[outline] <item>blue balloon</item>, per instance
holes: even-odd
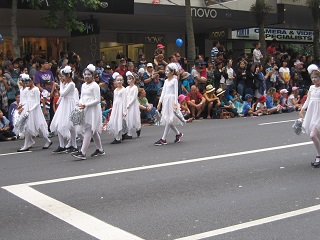
[[[3,39],[2,35],[0,33],[0,41],[4,40]]]
[[[176,39],[176,44],[179,48],[180,47],[183,45],[183,40],[181,38],[177,38],[179,39]]]

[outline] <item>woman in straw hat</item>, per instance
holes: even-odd
[[[203,96],[204,96],[206,100],[207,110],[207,119],[211,119],[211,111],[214,106],[219,99],[214,93],[215,89],[212,85],[207,85],[206,88],[206,90]]]

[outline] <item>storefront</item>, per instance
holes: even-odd
[[[268,46],[273,40],[276,40],[277,44],[278,45],[283,43],[286,49],[291,49],[295,52],[303,53],[307,55],[313,54],[313,31],[307,30],[292,29],[272,28],[265,28],[265,38]],[[247,28],[245,29],[241,29],[232,31],[231,39],[239,41],[247,53],[251,53],[253,47],[253,43],[259,40],[259,28]]]

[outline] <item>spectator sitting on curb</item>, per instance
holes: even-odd
[[[267,108],[270,114],[271,113],[282,113],[282,109],[281,105],[276,102],[273,96],[276,91],[276,89],[272,87],[268,90],[267,94],[266,103]]]
[[[287,99],[288,91],[287,89],[281,89],[280,92],[280,103],[282,112],[291,112],[295,109],[292,108],[289,108],[287,103]]]
[[[198,119],[202,119],[201,114],[203,110],[205,105],[205,101],[206,101],[202,94],[200,93],[195,85],[194,84],[191,88],[190,93],[187,94],[187,96],[186,100],[189,108],[190,108],[191,112],[193,118]]]
[[[238,115],[241,116],[250,116],[255,115],[253,116],[258,116],[259,112],[260,114],[261,112],[260,110],[254,111],[256,103],[253,103],[252,105],[252,95],[250,94],[246,94],[245,96],[245,100],[242,112],[242,113]]]
[[[264,96],[260,96],[258,100],[258,102],[256,106],[256,110],[262,112],[257,114],[260,116],[263,115],[269,115],[268,109],[266,107],[266,97]]]
[[[202,96],[204,96],[206,100],[207,112],[207,119],[211,119],[212,118],[211,113],[212,109],[219,99],[214,93],[215,89],[212,85],[207,85],[206,88],[205,94]]]
[[[138,96],[139,106],[141,113],[141,118],[144,119],[146,118],[147,119],[147,123],[152,123],[154,122],[153,117],[155,114],[156,109],[153,105],[148,103],[148,99],[146,97],[146,92],[143,88],[139,88],[138,92]]]
[[[181,93],[178,97],[178,101],[180,105],[180,109],[182,114],[187,121],[188,122],[192,122],[193,120],[194,119],[190,117],[191,115],[190,108],[189,110],[188,105],[186,101],[186,96],[182,94]]]
[[[292,87],[292,92],[288,98],[288,106],[289,108],[293,108],[294,110],[299,111],[301,110],[301,104],[299,104],[300,98],[299,92],[299,88],[297,87]]]

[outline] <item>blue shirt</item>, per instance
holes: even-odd
[[[0,120],[0,129],[2,129],[7,126],[8,126],[10,122],[9,121],[4,115],[1,122]],[[2,123],[3,120],[4,123]]]
[[[251,103],[250,103],[246,101],[245,100],[242,110],[242,112],[240,113],[244,114],[248,114],[248,112],[251,107]]]
[[[273,104],[273,100],[271,96],[267,96],[266,101],[266,107],[269,108],[267,109],[272,108],[277,106]]]
[[[182,85],[183,86],[185,87],[188,92],[190,92],[190,88],[189,79],[184,79]],[[182,94],[187,94],[187,92],[183,91],[182,90]]]

